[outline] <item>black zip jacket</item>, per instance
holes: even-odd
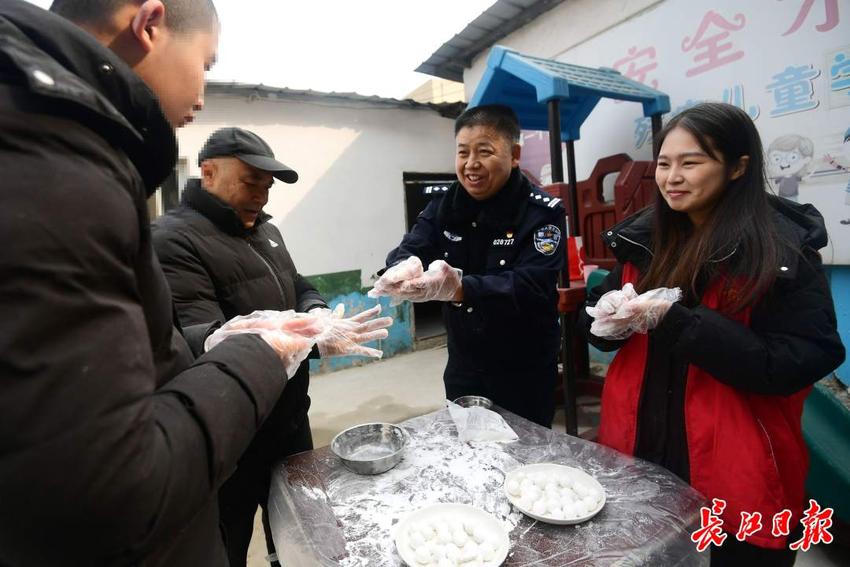
[[[234,337],[197,359],[175,327],[168,286],[151,247],[146,199],[174,167],[177,143],[154,95],[137,75],[111,52],[73,24],[23,1],[1,0],[0,5],[0,174],[0,394],[0,564],[5,566],[56,565],[179,565],[225,566],[227,561],[218,526],[217,492],[284,389],[283,367],[275,352],[256,336]]]
[[[152,229],[154,247],[169,283],[177,312],[182,325],[195,325],[226,321],[238,315],[246,315],[256,310],[295,310],[304,313],[315,307],[327,307],[326,302],[310,283],[298,273],[279,231],[269,220],[270,216],[262,212],[252,229],[246,229],[235,210],[200,186],[200,179],[190,179],[187,183],[179,206],[154,222]],[[305,360],[290,381],[261,436],[269,460],[286,455],[286,434],[298,428],[305,420],[310,403],[308,395],[309,365]]]
[[[694,364],[730,386],[753,393],[779,395],[790,395],[812,384],[834,370],[844,359],[845,351],[837,331],[833,302],[818,250],[827,244],[827,235],[822,216],[813,206],[797,204],[777,197],[770,197],[773,218],[782,246],[774,286],[752,307],[750,327],[745,327],[715,311],[698,304],[693,306],[675,303],[656,329],[649,333],[649,351],[639,409],[635,455],[664,466],[686,480],[690,478],[684,420],[684,399],[687,365]],[[621,288],[622,264],[628,262],[645,271],[651,259],[652,241],[652,208],[647,208],[604,232],[603,238],[619,262],[602,283],[589,291],[586,305],[594,305],[604,293]],[[623,342],[602,339],[588,332],[593,319],[581,308],[578,324],[591,344],[604,351],[616,350]]]

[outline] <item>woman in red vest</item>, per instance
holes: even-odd
[[[590,343],[605,351],[619,349],[605,379],[599,440],[605,445],[665,466],[710,499],[723,499],[726,507],[718,514],[727,537],[721,546],[712,547],[712,565],[794,565],[795,554],[788,545],[800,536],[808,458],[801,431],[802,405],[814,382],[833,371],[846,356],[837,331],[834,307],[818,250],[828,243],[822,216],[814,207],[791,202],[767,193],[762,146],[757,130],[746,112],[728,104],[704,103],[674,116],[659,135],[656,180],[660,190],[654,204],[606,231],[603,236],[619,261],[604,282],[589,292],[584,324]],[[750,517],[759,512],[763,528],[748,530],[743,542],[737,540],[744,512]],[[787,514],[790,509],[789,535],[773,535],[773,519]]]

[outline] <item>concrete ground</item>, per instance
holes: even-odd
[[[374,421],[395,423],[439,409],[444,405],[444,391],[442,377],[447,358],[445,346],[399,356],[363,366],[311,377],[310,393],[312,404],[309,414],[316,448],[328,445],[335,435],[346,428],[359,424]],[[850,549],[816,545],[807,553],[800,553],[796,563],[798,567],[834,567],[850,565]],[[255,519],[255,527],[248,558],[248,567],[268,567],[268,562],[263,531],[258,513]],[[598,424],[598,407],[592,399],[579,399],[579,432]],[[563,409],[558,411],[553,428],[557,431],[564,431]]]

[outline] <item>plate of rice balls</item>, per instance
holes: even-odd
[[[522,466],[506,474],[504,485],[504,491],[509,501],[523,513],[530,517],[546,523],[562,525],[576,524],[589,520],[605,506],[606,497],[604,489],[598,481],[580,469],[552,463],[540,463]]]
[[[483,510],[464,504],[443,503],[428,506],[414,512],[398,523],[394,531],[396,548],[407,565],[414,567],[496,567],[502,564],[507,556],[510,544],[507,531],[495,516]]]

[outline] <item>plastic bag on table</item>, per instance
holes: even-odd
[[[461,442],[489,441],[508,442],[517,440],[518,436],[502,417],[494,411],[478,406],[462,407],[446,399],[446,404],[458,431],[458,435]]]

